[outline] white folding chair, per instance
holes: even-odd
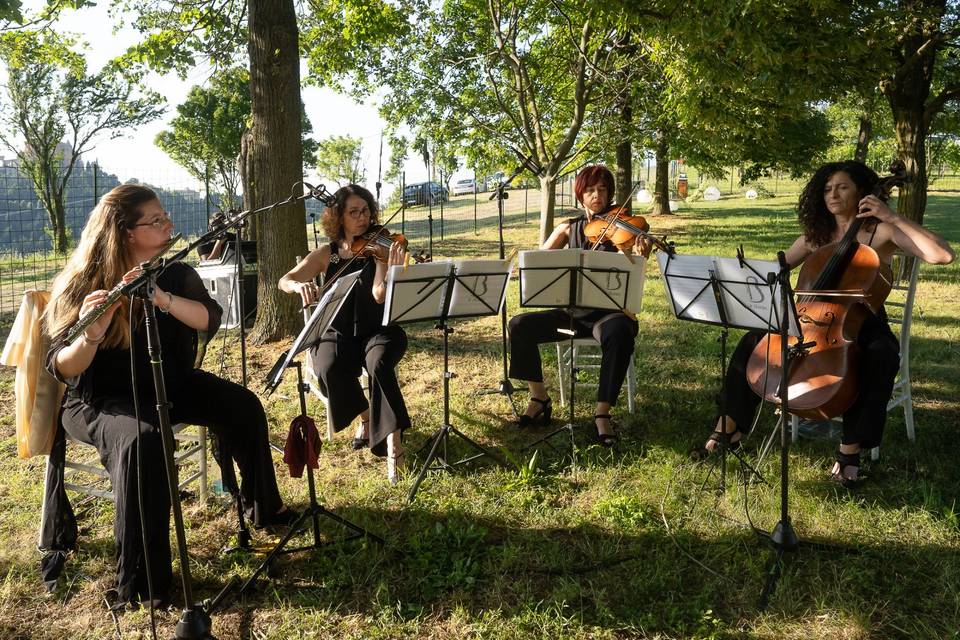
[[[599,370],[602,356],[599,343],[594,337],[574,338],[572,355],[569,340],[564,340],[556,343],[560,404],[565,405],[567,392],[570,380],[571,364],[577,369],[594,369]],[[637,376],[635,368],[635,358],[631,357],[626,377],[628,411],[632,414],[635,410],[635,401],[637,382]],[[640,305],[635,311],[639,312],[642,305],[647,259],[638,257],[642,264],[641,277],[638,284]],[[596,383],[585,383],[596,388]]]
[[[896,334],[899,326],[900,365],[891,397],[887,406],[888,413],[899,406],[903,406],[905,425],[909,442],[915,442],[915,432],[909,364],[911,325],[919,268],[921,259],[896,253],[892,262],[893,279],[891,291],[885,303],[889,323]],[[799,418],[792,415],[792,439],[796,442],[799,432]],[[879,446],[871,449],[871,460],[879,460]]]
[[[594,369],[599,370],[601,357],[600,344],[593,337],[587,338],[578,338],[573,341],[573,364],[578,369]],[[556,344],[557,354],[560,404],[565,406],[571,368],[571,349],[569,340],[565,340]],[[631,357],[626,377],[628,412],[633,413],[635,409],[636,375],[634,357]],[[591,383],[586,383],[593,387],[598,385]],[[585,384],[578,381],[578,385]]]

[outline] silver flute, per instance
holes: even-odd
[[[81,317],[70,329],[65,339],[66,343],[70,344],[80,337],[84,331],[103,315],[106,310],[124,295],[127,284],[122,281],[108,291],[106,299]],[[161,250],[152,258],[141,265],[146,269],[154,267],[158,264],[173,245],[181,239],[182,235],[178,233],[170,238]]]

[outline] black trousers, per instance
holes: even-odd
[[[328,399],[334,428],[338,432],[350,425],[364,410],[370,409],[369,439],[371,452],[381,457],[386,455],[386,437],[397,430],[403,431],[410,426],[410,420],[396,375],[396,367],[407,349],[407,338],[402,328],[394,324],[380,328],[372,334],[360,337],[348,336],[333,330],[327,332],[313,350],[313,360],[321,390]],[[365,396],[360,382],[361,366],[365,367],[369,377],[370,389],[370,400]]]
[[[853,405],[843,414],[843,427],[841,443],[846,444],[859,444],[864,450],[880,445],[887,415],[887,404],[891,396],[896,375],[899,369],[899,344],[887,322],[875,316],[870,316],[863,324],[857,342],[860,349],[859,373],[861,390]],[[741,431],[746,432],[750,429],[761,398],[753,392],[746,380],[746,368],[750,355],[765,333],[757,331],[751,331],[744,335],[733,353],[725,376],[727,408],[727,415],[734,420]]]
[[[602,354],[597,395],[597,401],[615,405],[628,369],[638,331],[638,322],[624,314],[600,310],[574,313],[573,328],[576,332],[576,337],[594,337],[600,344]],[[571,328],[571,315],[559,308],[545,311],[526,313],[513,317],[509,323],[510,345],[510,377],[526,381],[543,382],[542,365],[538,345],[558,342],[568,338],[557,330]]]
[[[146,532],[155,597],[169,596],[173,579],[169,538],[170,501],[155,402],[150,398],[140,401],[140,459],[143,463],[138,469],[137,426],[131,398],[106,398],[92,404],[68,396],[61,415],[64,428],[74,439],[94,445],[98,449],[102,463],[109,473],[115,497],[115,530],[118,592],[121,601],[146,600],[148,595],[138,494],[138,474],[142,483]],[[269,447],[266,417],[258,396],[243,387],[203,371],[194,370],[183,379],[170,381],[171,421],[209,427],[229,449],[242,474],[240,490],[242,503],[255,526],[264,523],[282,507]]]

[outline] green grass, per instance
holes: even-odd
[[[779,520],[779,466],[773,454],[760,467],[772,486],[756,485],[746,493],[732,480],[725,496],[701,488],[707,468],[688,462],[687,451],[707,437],[718,382],[716,328],[674,320],[669,311],[656,265],[651,262],[636,353],[639,382],[635,415],[625,415],[625,401],[617,408],[625,437],[613,452],[592,443],[590,390],[579,396],[578,466],[575,470],[547,448],[533,460],[521,448],[543,430],[520,432],[510,424],[506,400],[473,392],[495,386],[500,378],[499,323],[493,318],[457,322],[451,338],[452,424],[483,444],[508,453],[516,466],[507,470],[484,463],[460,475],[429,475],[413,505],[406,502],[411,472],[395,488],[386,484],[383,461],[349,449],[350,433],[342,433],[323,448],[316,482],[325,506],[385,537],[387,546],[358,543],[283,558],[255,594],[214,617],[214,632],[221,638],[956,638],[960,627],[960,476],[953,458],[960,418],[960,321],[960,266],[922,267],[911,347],[917,443],[907,442],[901,412],[890,415],[880,461],[864,466],[864,486],[851,496],[838,491],[824,479],[836,442],[802,440],[790,453],[791,515],[801,539],[834,544],[853,553],[803,548],[786,556],[783,576],[766,612],[757,608],[772,551],[749,530],[747,514],[758,527],[769,529]],[[112,506],[96,500],[83,505],[81,542],[56,593],[45,595],[37,577],[36,529],[44,461],[14,458],[12,371],[0,373],[0,395],[9,409],[0,419],[0,500],[0,637],[105,638],[113,631],[100,596],[113,582]],[[685,206],[676,215],[650,219],[654,231],[670,233],[681,252],[731,255],[741,242],[750,256],[769,258],[796,236],[792,197],[758,201],[734,199]],[[189,500],[185,505],[193,572],[199,597],[213,597],[230,574],[248,575],[259,559],[222,555],[234,523],[230,507],[217,499],[205,506]],[[441,335],[429,325],[407,326],[411,345],[399,368],[414,425],[405,442],[413,453],[442,421]],[[274,441],[281,442],[297,410],[292,372],[266,404]],[[488,227],[436,246],[436,254],[449,258],[496,254],[496,230]],[[926,223],[960,247],[959,196],[933,195]],[[255,388],[286,343],[249,348],[249,361]],[[508,219],[507,248],[533,246],[536,222],[522,224],[522,212]],[[289,478],[276,457],[282,496],[295,507],[306,504],[306,482]],[[124,637],[150,637],[145,611],[120,618]],[[752,456],[774,423],[767,411],[745,449]],[[543,349],[549,385],[556,401],[555,351]],[[160,635],[170,636],[180,612],[159,613]],[[226,370],[236,377],[238,350],[227,342]],[[206,362],[216,372],[221,342],[215,340]],[[516,284],[510,289],[508,314],[518,313]],[[309,411],[320,419],[323,406],[311,398]],[[273,542],[257,532],[258,543]]]

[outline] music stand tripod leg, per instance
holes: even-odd
[[[361,527],[331,512],[321,505],[317,499],[315,479],[312,468],[307,463],[306,468],[308,487],[309,505],[294,521],[276,546],[272,549],[253,573],[241,586],[233,598],[238,598],[250,588],[261,574],[282,554],[320,548],[324,545],[320,539],[319,517],[324,516],[358,534],[336,542],[343,542],[360,537],[367,537],[382,545],[384,540]],[[297,386],[301,411],[301,415],[307,415],[306,394],[309,390],[309,385],[304,383],[301,362],[295,361],[287,366],[297,368]],[[285,548],[291,539],[300,532],[309,518],[312,524],[313,542],[308,545],[292,549]],[[211,606],[211,609],[219,607],[225,595],[222,591]]]

